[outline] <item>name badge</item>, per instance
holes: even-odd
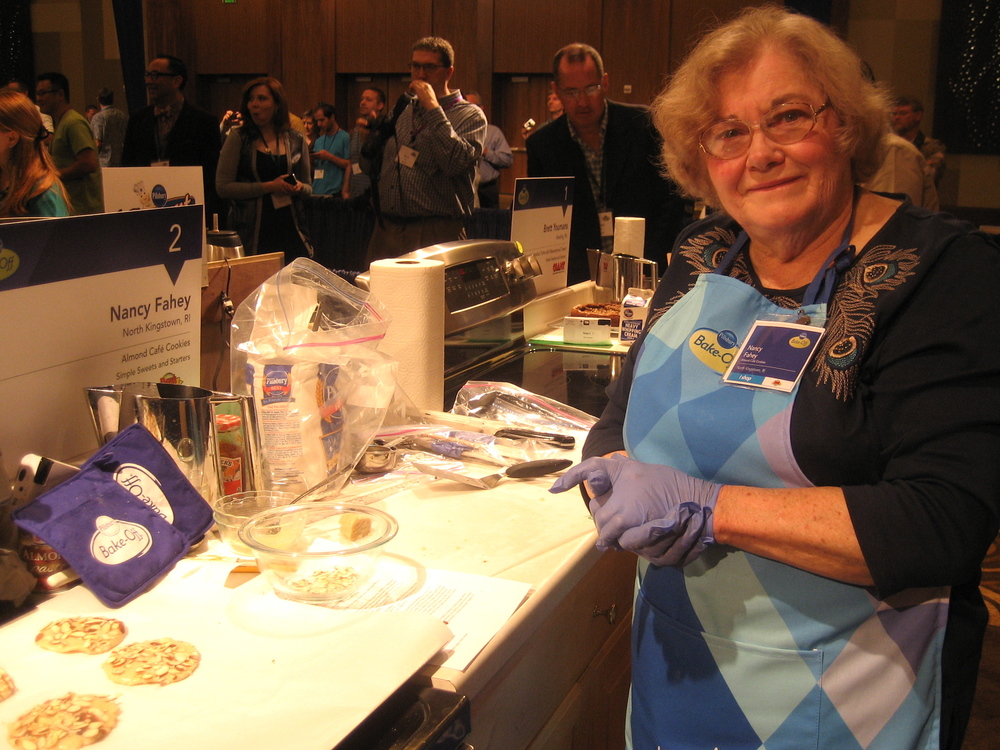
[[[284,194],[276,193],[272,193],[271,196],[274,209],[279,209],[288,206],[292,204],[291,196]]]
[[[359,163],[353,163],[351,167],[351,171],[352,175],[357,175],[362,173],[361,167]]]
[[[613,219],[613,213],[609,211],[599,212],[599,218],[601,237],[612,237],[614,234]]]
[[[799,380],[825,332],[825,328],[786,322],[759,320],[753,325],[737,355],[723,377],[723,382],[727,384],[759,388],[790,393]]]
[[[325,171],[322,169],[315,169],[313,173],[313,179],[318,180],[323,179]]]
[[[414,167],[417,159],[419,155],[418,151],[408,146],[402,146],[399,150],[397,157],[398,162],[407,167]]]

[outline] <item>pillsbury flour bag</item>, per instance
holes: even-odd
[[[258,414],[263,454],[263,488],[301,493],[322,485],[332,493],[340,489],[381,424],[392,402],[395,386],[396,361],[376,349],[390,322],[385,310],[377,300],[312,260],[302,258],[294,260],[265,282],[239,306],[232,323],[232,390],[252,397]]]

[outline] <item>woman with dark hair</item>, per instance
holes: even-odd
[[[311,176],[309,154],[302,135],[291,128],[287,103],[281,82],[273,78],[263,77],[250,81],[244,89],[240,111],[243,124],[231,131],[222,148],[216,176],[216,189],[221,198],[230,200],[229,226],[238,233],[248,254],[283,252],[287,261],[314,254],[307,238],[302,198],[311,194]]]
[[[69,216],[67,196],[44,142],[48,134],[44,127],[37,107],[25,95],[10,89],[0,91],[0,217],[34,216],[38,217]]]

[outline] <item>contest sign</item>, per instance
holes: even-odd
[[[202,206],[194,205],[160,210],[101,214],[0,224],[0,407],[0,450],[12,476],[23,454],[35,453],[66,462],[98,447],[83,389],[127,382],[157,381],[199,385],[202,242]]]
[[[165,208],[188,205],[204,205],[204,187],[201,167],[120,167],[102,169],[105,211],[109,213],[155,208]]]
[[[535,285],[538,295],[566,287],[567,280],[574,181],[574,177],[549,177],[545,178],[522,178],[516,180],[512,206],[511,239],[520,243],[526,255],[534,255],[543,269],[543,276],[535,278]]]

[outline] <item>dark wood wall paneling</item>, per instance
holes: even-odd
[[[281,79],[281,3],[275,3],[270,0],[241,0],[235,3],[224,3],[219,0],[207,1],[194,2],[194,22],[198,75],[211,75],[267,73]]]
[[[335,53],[336,23],[333,3],[326,0],[281,0],[281,43],[279,52],[281,59],[281,78],[292,110],[296,115],[321,101],[336,102],[336,66]]]
[[[374,73],[401,74],[406,72],[412,45],[415,40],[432,33],[432,0],[336,0],[336,33],[334,37],[336,50],[336,72],[341,73]]]
[[[632,0],[603,0],[603,43],[601,52],[609,78],[608,97],[616,101],[643,104],[650,102],[661,89],[670,67],[671,33],[670,13],[674,2],[670,0],[654,3],[637,3]]]
[[[240,0],[231,4],[216,0],[146,0],[147,48],[180,56],[209,83],[200,87],[204,104],[220,115],[246,75],[268,73],[283,80],[292,111],[298,113],[322,99],[335,104],[341,126],[352,127],[361,90],[371,84],[387,90],[389,107],[408,85],[407,63],[414,40],[432,33],[447,38],[456,48],[454,85],[464,90],[479,90],[492,122],[501,127],[515,151],[515,166],[504,175],[504,187],[513,186],[513,178],[527,173],[520,127],[530,117],[540,123],[547,119],[545,100],[554,52],[573,40],[591,44],[602,52],[608,74],[611,99],[646,104],[658,93],[668,75],[707,27],[763,0],[389,0]]]
[[[587,43],[598,49],[602,47],[602,0],[549,0],[545,3],[534,0],[499,0],[494,7],[494,70],[499,73],[545,73],[551,70],[553,54],[561,47],[575,41]]]

